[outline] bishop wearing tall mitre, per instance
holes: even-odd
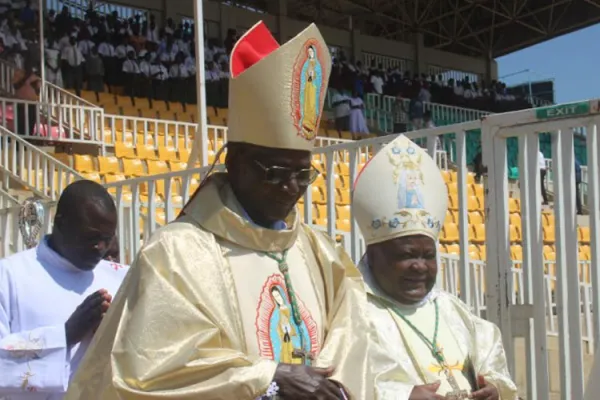
[[[314,24],[280,47],[263,23],[258,23],[241,38],[232,51],[226,173],[213,173],[190,200],[177,220],[158,230],[143,247],[100,328],[65,398],[72,400],[133,400],[152,399],[253,400],[261,397],[291,399],[376,399],[375,380],[389,371],[381,366],[392,366],[369,355],[374,345],[366,316],[367,299],[359,270],[329,236],[300,222],[296,204],[320,173],[312,164],[311,153],[322,113],[332,63],[328,48]]]
[[[395,386],[397,400],[420,399],[446,399],[513,400],[517,398],[517,390],[509,374],[499,329],[491,323],[473,315],[464,303],[449,293],[434,288],[439,266],[437,239],[447,212],[447,188],[434,160],[422,149],[404,136],[399,136],[377,153],[358,175],[353,191],[353,211],[368,249],[359,266],[368,287],[369,313],[385,351],[399,363],[399,380],[405,383],[402,390]]]

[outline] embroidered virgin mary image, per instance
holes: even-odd
[[[410,146],[405,148],[393,147],[390,152],[390,161],[395,167],[394,178],[398,184],[398,209],[424,209],[424,199],[422,189],[424,183],[420,165],[421,163],[421,156],[414,147]]]
[[[307,139],[311,139],[315,137],[317,132],[320,118],[320,99],[322,95],[323,87],[323,69],[319,57],[319,47],[310,41],[306,44],[304,52],[300,57],[296,65],[295,77],[298,93],[298,104],[293,105],[296,110],[296,115],[299,117],[298,126],[301,135]]]
[[[294,357],[293,356],[294,351],[303,350],[310,354],[310,339],[306,333],[306,329],[303,322],[299,328],[292,317],[292,310],[286,295],[282,288],[274,285],[271,289],[271,295],[276,306],[271,317],[270,324],[270,333],[274,356],[274,360],[281,363],[296,364],[301,364],[303,359]]]

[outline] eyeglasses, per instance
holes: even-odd
[[[264,179],[266,183],[276,185],[295,179],[300,186],[307,186],[313,183],[320,174],[318,170],[311,166],[311,168],[307,169],[293,170],[286,167],[274,166],[266,167],[259,162],[255,160],[255,162],[263,171],[265,175]]]

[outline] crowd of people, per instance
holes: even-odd
[[[516,96],[509,93],[505,83],[494,80],[488,84],[484,81],[478,82],[472,82],[466,74],[461,80],[449,79],[444,79],[442,75],[436,75],[417,74],[411,75],[411,71],[402,71],[398,68],[389,68],[385,70],[381,64],[377,65],[374,60],[368,68],[360,60],[354,63],[347,60],[343,52],[338,55],[333,67],[330,86],[338,91],[355,93],[359,97],[364,98],[364,94],[371,93],[409,99],[417,98],[422,102],[430,102],[497,113],[517,110],[531,107],[530,103],[525,99]]]
[[[139,16],[122,20],[116,12],[106,16],[89,11],[83,19],[74,18],[65,6],[61,12],[49,11],[45,22],[45,65],[46,79],[50,82],[79,92],[84,89],[100,92],[122,86],[128,95],[175,102],[196,103],[196,68],[194,34],[195,25],[185,22],[178,23],[168,18],[164,27],[160,27],[153,14],[144,20]],[[336,55],[332,70],[330,87],[364,103],[365,94],[373,93],[426,102],[430,102],[494,112],[504,112],[531,107],[527,101],[509,94],[505,84],[499,81],[485,82],[473,82],[467,77],[457,81],[434,76],[420,75],[394,68],[385,69],[374,62],[368,67],[360,61],[351,62],[341,53]],[[27,1],[23,9],[3,14],[0,18],[0,57],[9,58],[23,67],[26,59],[33,65],[39,65],[39,49],[37,29],[37,14]],[[224,42],[208,38],[204,45],[207,104],[220,107],[228,105],[229,54],[237,38],[236,29],[230,29]],[[360,134],[367,127],[359,120],[353,130]],[[410,121],[424,116],[410,115]]]

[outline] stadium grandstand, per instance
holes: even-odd
[[[475,311],[506,328],[504,313],[485,306],[505,292],[511,307],[540,302],[545,326],[541,348],[549,351],[541,360],[532,359],[530,335],[502,330],[512,349],[511,365],[524,399],[568,398],[577,391],[578,375],[571,380],[565,367],[556,367],[566,354],[562,340],[567,328],[557,310],[565,305],[562,269],[574,256],[583,311],[578,339],[586,367],[598,339],[600,320],[591,311],[600,289],[592,284],[598,275],[591,266],[598,256],[593,222],[599,218],[597,189],[598,165],[588,165],[588,155],[598,160],[598,149],[590,150],[590,123],[535,131],[535,144],[514,134],[502,139],[503,150],[484,146],[488,124],[504,124],[496,114],[510,112],[505,119],[515,125],[533,124],[533,117],[550,121],[556,113],[568,118],[597,113],[599,107],[586,103],[557,107],[525,90],[511,90],[498,79],[496,58],[600,21],[600,6],[585,0],[456,1],[428,0],[399,1],[379,0],[306,1],[290,0],[204,1],[123,0],[118,3],[88,0],[45,0],[41,2],[0,0],[0,119],[2,187],[0,193],[3,257],[24,248],[17,227],[19,204],[34,194],[48,209],[44,230],[49,231],[54,204],[64,186],[76,179],[90,179],[105,185],[114,196],[119,212],[120,249],[125,262],[131,262],[145,240],[158,227],[174,219],[211,165],[225,160],[221,147],[227,142],[229,53],[237,37],[261,19],[283,43],[311,22],[317,22],[334,58],[325,117],[320,128],[313,164],[323,172],[299,205],[306,222],[322,228],[344,245],[356,262],[364,249],[352,218],[351,185],[358,171],[379,148],[398,133],[405,133],[434,154],[447,184],[450,204],[440,243],[443,271],[439,282],[443,288],[462,297]],[[573,231],[564,230],[570,214],[556,206],[567,188],[565,175],[553,164],[575,159],[581,164],[580,216],[573,216]],[[505,260],[510,270],[507,290],[490,286],[489,265],[500,271]],[[568,145],[557,143],[556,130],[570,130],[574,155],[560,155]],[[43,80],[40,95],[24,89],[22,83],[40,76]],[[537,260],[543,287],[532,284],[531,264]],[[528,170],[545,169],[542,181]],[[498,214],[505,210],[507,219],[506,230]],[[533,231],[538,221],[542,232],[536,240]],[[566,254],[562,245],[569,242],[575,250]],[[529,249],[538,243],[540,259]],[[570,392],[561,396],[561,385],[568,385]],[[507,260],[501,255],[505,236]],[[363,108],[346,110],[348,102]],[[540,194],[535,191],[544,186],[544,206]],[[497,177],[507,177],[505,187]]]

